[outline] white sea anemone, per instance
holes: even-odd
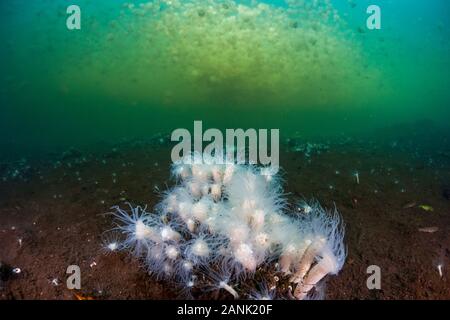
[[[266,185],[263,177],[255,172],[254,168],[248,166],[248,168],[239,170],[235,173],[231,179],[227,188],[227,194],[230,201],[231,205],[235,206],[237,205],[241,205],[245,202],[252,203],[250,202],[254,201],[258,202],[259,198],[263,197],[267,194]]]
[[[270,247],[271,243],[270,235],[268,233],[264,232],[258,232],[260,233],[256,233],[253,238],[253,243],[255,247],[259,250],[266,250]]]
[[[145,248],[151,243],[157,243],[161,241],[157,228],[158,222],[158,217],[147,212],[146,213],[146,208],[138,207],[133,208],[129,203],[131,214],[117,206],[111,208],[116,211],[112,213],[116,220],[118,225],[115,229],[125,234],[126,238],[122,243],[123,248],[131,249],[137,256],[141,256]]]
[[[301,257],[300,261],[296,268],[295,274],[293,276],[290,281],[296,283],[303,281],[304,277],[311,267],[318,256],[322,249],[326,245],[324,239],[317,239],[310,242],[308,239],[308,245],[304,253]]]
[[[222,195],[222,185],[219,183],[215,183],[210,186],[211,197],[212,197],[214,201],[218,202],[221,199]]]
[[[194,233],[197,227],[197,225],[196,221],[192,218],[188,218],[187,220],[186,218],[185,224],[186,222],[186,226],[189,231],[189,232]]]
[[[187,278],[179,282],[181,286],[181,291],[179,295],[180,298],[185,299],[191,299],[193,298],[192,294],[192,290],[194,289],[197,284],[197,276],[195,275],[190,274]]]
[[[161,227],[160,235],[162,240],[165,241],[172,241],[177,242],[181,240],[182,238],[181,234],[179,232],[175,231],[173,227],[169,225],[165,225]]]
[[[178,209],[177,211],[179,216],[181,220],[185,222],[189,219],[192,218],[192,212],[193,202],[191,201],[183,201],[178,204]]]
[[[113,252],[119,249],[119,243],[117,242],[111,242],[107,244],[106,247],[109,251]]]
[[[167,260],[168,260],[164,250],[165,246],[164,243],[159,243],[147,247],[147,251],[145,257],[145,265],[149,272],[154,275],[158,279],[164,278],[167,275],[162,271],[163,267]]]
[[[192,180],[201,183],[207,183],[211,177],[211,169],[209,165],[203,163],[199,163],[199,164],[194,163],[191,168],[192,172]]]
[[[224,264],[219,266],[217,271],[210,269],[205,269],[201,271],[207,276],[208,282],[208,290],[224,290],[233,296],[234,299],[239,299],[239,294],[233,287],[231,283],[231,277],[232,271]]]
[[[122,244],[120,240],[120,236],[117,231],[109,231],[102,235],[101,245],[101,249],[103,253],[108,254],[118,251],[122,249]]]
[[[245,243],[241,243],[239,244],[234,246],[233,249],[233,254],[237,262],[238,262],[244,267],[246,271],[252,273],[255,271],[258,264],[256,254],[251,244]]]
[[[312,209],[310,213],[301,216],[301,221],[308,229],[313,236],[312,243],[309,245],[296,268],[296,272],[290,281],[298,284],[294,296],[299,299],[305,298],[309,291],[323,278],[328,274],[337,274],[343,266],[346,256],[346,249],[343,244],[344,230],[344,225],[337,210],[331,211],[324,210],[316,200],[310,205]]]
[[[209,199],[205,197],[201,199],[196,203],[192,206],[192,214],[193,218],[194,218],[201,223],[204,223],[208,217],[209,213],[211,212],[211,208],[213,203],[212,200]]]
[[[211,251],[211,250],[208,245],[208,244],[205,240],[201,239],[197,239],[192,243],[191,252],[192,254],[197,257],[202,258],[206,258],[210,255]]]
[[[311,213],[312,209],[313,210],[311,206],[305,201],[301,201],[298,207],[299,211],[304,213],[307,214]]]
[[[222,229],[225,236],[229,239],[230,243],[237,245],[248,240],[250,236],[251,231],[248,225],[239,220],[233,219],[233,216],[223,217],[222,224]]]
[[[193,262],[196,265],[206,265],[215,260],[216,259],[219,246],[223,244],[223,240],[220,239],[220,237],[207,234],[203,233],[196,236],[187,242],[185,248],[184,255],[188,260]]]
[[[202,196],[208,196],[210,193],[211,188],[210,184],[206,183],[204,183],[201,188]]]
[[[319,282],[322,279],[329,274],[337,274],[341,267],[340,262],[333,252],[327,248],[321,251],[320,256],[317,262],[311,269],[301,283],[298,284],[294,292],[295,297],[300,300],[304,299],[308,294]]]
[[[201,182],[194,180],[187,182],[186,184],[190,193],[194,199],[198,199],[202,197],[203,193],[204,189],[203,191],[204,186]]]
[[[136,240],[141,241],[152,238],[152,237],[154,233],[154,229],[153,229],[149,226],[142,220],[138,220],[135,224],[134,233]]]
[[[185,188],[177,187],[165,193],[162,200],[156,207],[158,212],[165,214],[178,214],[180,209],[180,205],[183,206],[187,206],[195,201],[194,200],[188,191]]]
[[[172,176],[173,176],[178,179],[185,180],[186,180],[192,176],[192,174],[190,166],[186,164],[182,161],[177,161],[172,165],[171,172]]]
[[[224,174],[224,167],[221,165],[212,165],[210,169],[213,180],[216,184],[220,184],[223,182]]]
[[[165,253],[167,257],[171,260],[176,260],[180,255],[180,251],[178,247],[174,245],[168,245],[165,249]]]
[[[296,262],[298,259],[299,255],[298,248],[296,243],[288,243],[288,244],[284,246],[279,261],[280,270],[285,274],[290,274],[293,266]]]
[[[249,219],[250,217],[250,224],[253,230],[259,231],[260,230],[265,226],[265,218],[266,214],[265,211],[260,209],[257,209],[252,212],[251,213]]]
[[[258,288],[252,288],[249,294],[249,298],[252,300],[262,300],[260,301],[269,300],[274,300],[276,297],[276,286],[270,286],[264,281],[257,283]]]
[[[227,163],[225,166],[225,167],[222,180],[224,185],[228,185],[233,177],[237,168],[235,164],[233,163]]]

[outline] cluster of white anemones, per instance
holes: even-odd
[[[247,165],[241,165],[231,161],[221,164],[214,158],[205,159],[196,153],[173,165],[172,172],[179,183],[166,193],[153,214],[141,207],[131,208],[131,214],[118,207],[114,207],[114,215],[118,221],[118,229],[127,237],[118,247],[130,250],[144,262],[149,271],[159,279],[170,279],[178,282],[186,292],[193,288],[202,288],[204,279],[209,279],[217,288],[226,290],[236,298],[240,296],[238,285],[233,287],[232,283],[252,278],[257,270],[272,265],[295,286],[293,297],[303,299],[314,292],[313,288],[328,274],[337,274],[345,260],[346,252],[343,242],[344,229],[338,211],[326,212],[315,200],[311,203],[302,202],[294,214],[286,214],[287,208],[282,192],[280,179],[269,170]]]

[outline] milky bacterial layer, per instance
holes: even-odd
[[[139,4],[125,3],[120,16],[110,24],[109,32],[95,33],[96,39],[90,46],[92,50],[84,54],[75,69],[62,75],[66,82],[75,85],[95,85],[100,89],[119,98],[140,102],[152,102],[158,105],[177,106],[233,105],[246,107],[268,105],[279,108],[300,106],[305,108],[354,102],[355,97],[368,97],[364,92],[378,82],[378,72],[369,66],[353,33],[346,25],[328,0],[304,1],[289,1],[286,6],[277,6],[258,1],[248,2],[223,0],[192,0],[186,1],[170,0],[157,0]]]

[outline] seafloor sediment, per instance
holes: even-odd
[[[150,209],[160,200],[160,193],[173,184],[168,175],[170,163],[170,146],[164,143],[127,142],[122,144],[83,151],[72,150],[41,157],[37,161],[30,159],[2,164],[0,188],[0,260],[3,265],[0,286],[0,299],[76,299],[74,292],[66,288],[66,267],[73,264],[81,266],[82,288],[77,292],[78,296],[100,299],[171,299],[181,297],[177,288],[162,281],[156,281],[143,270],[139,263],[125,252],[105,254],[102,250],[102,234],[113,226],[111,217],[105,214],[111,206],[129,201],[134,204],[147,204]],[[282,166],[286,192],[291,200],[315,197],[326,207],[337,206],[346,224],[346,242],[348,246],[348,258],[340,274],[327,278],[326,299],[450,299],[450,203],[447,192],[450,179],[450,160],[443,150],[423,151],[400,144],[361,141],[344,139],[337,141],[306,145],[294,140],[283,146],[280,162]],[[366,285],[367,275],[366,270],[369,265],[378,265],[382,271],[381,290],[369,290]],[[211,292],[199,298],[231,298],[222,292]],[[20,274],[7,272],[13,268],[20,268]],[[354,174],[357,170],[361,181],[357,184]],[[437,269],[442,264],[442,278]]]

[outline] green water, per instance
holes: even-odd
[[[280,128],[282,137],[297,132],[306,136],[333,135],[344,133],[376,132],[387,126],[429,119],[443,126],[450,126],[449,89],[450,70],[449,31],[450,4],[446,0],[416,1],[397,0],[347,1],[258,1],[158,1],[78,0],[73,2],[81,7],[81,30],[69,31],[66,27],[68,1],[59,0],[12,0],[1,2],[0,93],[0,142],[6,155],[12,146],[24,152],[31,149],[44,150],[56,145],[82,145],[125,138],[144,138],[159,132],[169,132],[180,127],[193,128],[193,120],[204,120],[204,127],[235,128]],[[366,26],[368,4],[378,4],[382,11],[382,30],[368,30]]]

